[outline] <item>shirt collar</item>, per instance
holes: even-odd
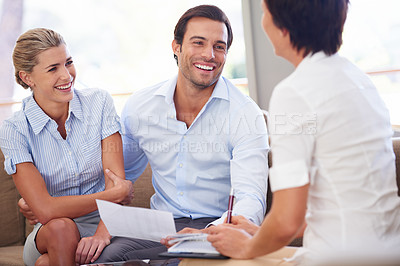
[[[164,83],[159,89],[155,91],[154,95],[160,95],[165,97],[165,101],[169,104],[172,104],[177,81],[177,75],[171,79]],[[210,98],[210,100],[213,98],[220,98],[229,101],[229,97],[227,81],[224,77],[220,76],[219,80],[218,80],[216,85]]]
[[[42,110],[35,100],[33,94],[23,100],[22,104],[22,108],[25,113],[29,123],[33,130],[34,134],[39,134],[46,125],[51,118]],[[73,98],[70,102],[69,107],[69,113],[68,117],[69,117],[72,112],[77,119],[83,120],[83,114],[81,105],[78,97],[74,94]]]
[[[308,64],[308,62],[317,62],[326,58],[329,57],[329,56],[322,51],[321,51],[314,54],[310,53],[301,61],[297,68],[301,67]],[[333,54],[332,56],[334,56]]]
[[[32,94],[28,97],[23,100],[22,104],[22,108],[24,111],[26,115],[28,121],[32,128],[34,133],[36,134],[40,133],[42,129],[43,129],[50,119],[50,118],[39,106],[36,102]]]
[[[223,99],[229,101],[229,95],[228,86],[227,82],[228,82],[225,78],[221,76],[218,81],[210,98],[218,98]]]
[[[175,76],[160,86],[160,88],[155,91],[153,95],[157,95],[164,96],[167,104],[172,104],[176,85],[177,81],[177,75]]]
[[[82,106],[78,97],[77,94],[76,95],[74,91],[74,95],[72,100],[70,101],[69,106],[69,117],[71,113],[74,114],[75,117],[82,121],[83,121],[83,115]]]

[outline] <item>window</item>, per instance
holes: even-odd
[[[382,98],[385,102],[390,112],[391,117],[391,121],[395,129],[400,129],[400,23],[400,18],[398,12],[400,9],[400,1],[396,0],[351,0],[349,11],[344,29],[343,45],[339,52],[347,58],[351,60],[369,75],[376,86]]]
[[[145,0],[74,0],[64,1],[42,0],[29,1],[25,0],[24,5],[22,32],[35,27],[45,27],[53,29],[63,35],[67,43],[77,69],[76,88],[91,87],[97,87],[108,90],[113,95],[123,94],[122,98],[115,96],[117,109],[122,107],[127,94],[139,89],[158,83],[171,77],[177,73],[177,68],[173,55],[171,45],[175,25],[179,18],[188,8],[201,4],[210,4],[217,5],[226,13],[232,24],[234,39],[232,46],[229,51],[223,75],[231,79],[247,84],[247,79],[242,82],[246,75],[243,29],[241,6],[241,0]],[[15,84],[14,97],[18,101],[30,93],[30,92]],[[246,93],[247,85],[242,87]],[[7,0],[0,0],[0,7],[2,2]]]

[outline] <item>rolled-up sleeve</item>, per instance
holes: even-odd
[[[105,100],[104,98],[104,104],[102,116],[102,139],[104,139],[113,134],[121,131],[121,128],[120,119],[116,112],[113,102],[113,100],[110,94],[106,92],[102,92],[104,93]]]
[[[273,162],[270,171],[270,183],[272,191],[293,188],[303,186],[310,183],[310,176],[312,156],[314,149],[315,139],[315,135],[317,128],[317,117],[315,112],[311,109],[306,100],[301,98],[294,89],[286,87],[277,87],[274,92],[270,104],[270,110],[268,124],[268,128],[270,133],[272,157]]]
[[[284,189],[303,186],[309,183],[309,176],[308,169],[304,161],[300,160],[298,161],[281,164],[277,166],[271,168],[270,173],[270,183],[272,192]]]
[[[27,162],[33,162],[25,136],[16,130],[14,126],[6,121],[5,120],[0,130],[0,146],[5,158],[4,164],[4,168],[7,174],[11,175],[16,173],[16,165],[20,163]]]

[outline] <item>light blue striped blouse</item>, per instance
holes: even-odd
[[[65,141],[57,130],[57,123],[47,115],[43,111],[37,104],[32,95],[24,99],[22,103],[22,109],[14,114],[12,118],[4,121],[0,131],[0,145],[5,157],[4,167],[7,173],[11,175],[15,173],[17,164],[25,162],[32,162],[40,172],[45,181],[49,195],[54,196],[81,195],[94,193],[104,190],[105,185],[102,164],[101,140],[119,131],[120,127],[119,117],[116,113],[111,96],[105,91],[97,89],[74,90],[74,96],[69,105],[69,114],[65,124],[67,135]]]

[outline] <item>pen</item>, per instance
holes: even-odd
[[[228,210],[227,213],[227,223],[231,223],[232,213],[233,208],[234,198],[233,188],[231,188],[229,196]]]

